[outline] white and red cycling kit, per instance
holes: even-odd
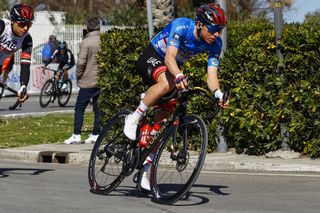
[[[6,19],[0,19],[0,65],[1,67],[3,63],[6,58],[12,54],[20,49],[22,50],[21,54],[21,58],[20,60],[21,64],[20,81],[21,85],[25,85],[27,86],[29,81],[30,75],[31,56],[33,45],[33,43],[31,35],[27,32],[26,34],[21,37],[16,36],[13,32],[12,30],[11,21]]]

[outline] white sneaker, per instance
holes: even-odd
[[[65,83],[63,83],[61,88],[63,91],[67,89],[67,84]]]
[[[148,177],[148,172],[150,169],[151,165],[148,163],[147,162],[144,166],[143,170],[144,170],[142,175],[140,184],[141,188],[145,190],[150,191],[150,183]]]
[[[65,140],[64,143],[66,144],[70,144],[81,143],[81,135],[73,134],[70,138]]]
[[[89,134],[87,139],[85,141],[86,145],[87,144],[95,143],[99,135],[97,135]]]
[[[130,140],[134,141],[136,140],[136,136],[137,128],[139,123],[139,119],[135,119],[132,115],[132,114],[128,115],[127,115],[125,119],[124,132],[124,133]]]

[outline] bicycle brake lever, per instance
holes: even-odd
[[[227,91],[223,92],[223,104],[227,102],[228,101],[231,94],[231,92],[230,91]]]

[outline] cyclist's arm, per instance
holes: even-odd
[[[207,82],[209,89],[213,92],[219,90],[218,72],[219,64],[219,59],[222,47],[222,41],[221,39],[217,39],[216,43],[211,47],[210,52],[208,57],[207,70],[208,75]]]
[[[27,35],[24,40],[22,44],[22,49],[20,61],[21,62],[21,66],[20,81],[21,85],[23,85],[27,86],[29,82],[30,76],[31,55],[32,51],[33,45],[32,37],[29,35]]]
[[[209,66],[207,69],[207,83],[210,90],[211,91],[213,92],[219,89],[218,73],[218,68],[216,67]]]
[[[73,53],[68,49],[67,50],[68,57],[68,61],[67,63],[63,68],[64,70],[68,70],[72,68],[75,64],[75,61]]]
[[[44,65],[44,67],[46,67],[51,63],[58,53],[58,50],[55,50],[50,58]]]
[[[1,18],[0,20],[0,36],[4,31],[5,27],[5,23]]]
[[[181,72],[179,68],[177,63],[176,58],[178,52],[178,48],[177,48],[174,46],[168,46],[166,52],[165,59],[165,63],[167,66],[170,73],[174,76],[175,76]]]

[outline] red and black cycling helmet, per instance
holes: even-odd
[[[21,3],[19,4],[14,5],[10,12],[10,16],[12,21],[19,22],[30,22],[34,20],[34,13],[32,7],[26,4]]]
[[[209,31],[218,31],[218,28],[222,28],[220,30],[224,28],[222,27],[225,27],[227,23],[227,18],[224,11],[220,6],[216,4],[208,3],[209,4],[205,4],[199,7],[196,12],[196,21],[198,21],[202,23],[203,25],[208,27]]]

